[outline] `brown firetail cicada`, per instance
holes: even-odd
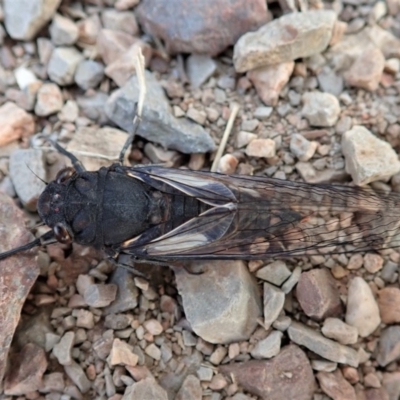
[[[57,241],[64,243],[74,242],[103,250],[112,259],[117,260],[120,254],[127,254],[134,258],[165,263],[176,260],[197,259],[263,259],[275,256],[293,256],[346,253],[399,247],[400,199],[398,194],[383,194],[352,187],[323,184],[314,185],[262,177],[230,176],[214,173],[170,169],[153,166],[127,167],[122,165],[123,156],[130,142],[130,137],[121,152],[120,162],[94,172],[87,172],[76,157],[57,145],[57,149],[71,159],[73,166],[60,171],[56,179],[48,184],[38,201],[38,211],[43,222],[51,228],[49,232],[27,245],[0,254],[0,259],[42,244]]]

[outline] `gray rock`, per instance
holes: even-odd
[[[79,365],[74,361],[71,362],[73,363],[69,365],[65,365],[64,368],[65,372],[75,385],[78,387],[82,394],[83,394],[89,391],[91,387],[91,383],[87,377],[81,366]]]
[[[154,378],[150,377],[142,380],[132,385],[127,387],[121,400],[134,400],[141,399],[164,400],[168,400],[167,392],[160,386],[156,382]]]
[[[108,117],[105,112],[105,107],[109,96],[105,93],[97,91],[94,95],[82,97],[77,97],[77,103],[81,112],[88,118],[101,124],[105,124],[110,121]]]
[[[4,20],[6,29],[8,33],[13,39],[20,40],[32,40],[40,30],[53,16],[61,2],[61,0],[4,0],[3,4],[4,10]]]
[[[198,377],[200,381],[211,381],[213,375],[213,371],[212,369],[205,366],[200,366],[196,372],[197,376]]]
[[[305,162],[311,159],[315,153],[318,146],[318,143],[314,141],[310,141],[306,139],[303,135],[294,133],[291,137],[290,146],[290,150],[293,155],[297,157],[300,161]]]
[[[64,376],[63,373],[59,372],[52,372],[54,373],[49,373],[44,375],[43,378],[43,385],[40,389],[40,393],[61,392],[64,390],[65,386]]]
[[[168,101],[160,84],[150,72],[146,71],[145,77],[147,89],[146,100],[144,104],[142,120],[138,130],[138,134],[146,139],[160,144],[165,148],[177,150],[187,154],[208,152],[213,150],[215,146],[211,137],[202,127],[185,119],[176,119],[171,112]],[[105,108],[107,116],[115,123],[127,132],[131,132],[133,128],[134,108],[138,99],[139,91],[137,76],[131,78],[125,86],[112,93],[107,103]]]
[[[279,354],[283,333],[279,331],[272,331],[266,338],[259,341],[251,352],[252,357],[256,359],[270,358],[275,356]]]
[[[120,30],[124,32],[133,36],[137,35],[139,30],[135,15],[133,11],[119,11],[113,8],[109,8],[103,10],[101,14],[101,18],[105,29],[116,30]]]
[[[53,18],[49,30],[51,38],[53,44],[57,46],[68,46],[73,45],[77,41],[79,33],[78,27],[72,20],[65,17],[57,13]]]
[[[50,79],[55,82],[61,86],[71,85],[74,81],[74,77],[76,69],[79,64],[83,59],[83,55],[74,47],[57,47],[53,52],[49,61],[47,69],[48,74]]]
[[[317,76],[319,86],[323,92],[329,93],[335,96],[339,96],[342,92],[344,87],[344,81],[342,76],[335,73],[332,69],[328,67],[324,67],[321,72]]]
[[[293,61],[299,58],[308,57],[314,54],[319,53],[326,49],[332,36],[332,32],[336,19],[336,13],[330,10],[314,10],[310,11],[287,14],[266,24],[254,32],[245,33],[235,44],[233,57],[235,68],[237,72],[244,72],[249,70],[267,65],[278,64],[284,62]]]
[[[138,289],[135,284],[134,279],[134,275],[125,269],[121,268],[117,268],[113,273],[109,282],[116,285],[118,289],[116,298],[112,304],[104,310],[104,314],[121,313],[130,310],[132,310],[136,308],[138,304],[138,299],[139,293]]]
[[[192,54],[187,58],[186,65],[186,69],[188,77],[192,86],[195,87],[200,87],[204,83],[214,74],[217,69],[217,64],[210,56],[197,54]]]
[[[354,277],[349,285],[348,291],[346,315],[346,323],[357,328],[358,332],[361,337],[366,337],[373,333],[377,328],[381,321],[378,304],[367,282],[362,277]]]
[[[301,267],[296,267],[293,271],[290,277],[285,282],[282,286],[281,288],[284,293],[287,294],[289,293],[298,282],[300,278],[302,271]]]
[[[359,357],[357,351],[349,347],[340,344],[324,337],[318,332],[307,326],[297,322],[292,322],[288,329],[288,333],[291,340],[296,344],[304,346],[315,353],[328,360],[343,364],[347,364],[353,367],[357,367],[359,363]]]
[[[43,151],[38,149],[21,149],[15,151],[11,154],[9,167],[10,173],[10,177],[13,183],[15,190],[23,205],[30,211],[36,211],[37,207],[37,201],[40,195],[46,187],[44,181],[46,181],[45,159]]]
[[[358,332],[356,328],[349,325],[337,318],[327,318],[324,322],[322,329],[322,333],[327,337],[336,340],[342,344],[346,345],[347,344],[353,344],[357,342],[358,336]]]
[[[114,284],[92,284],[86,289],[84,293],[84,297],[86,304],[92,307],[98,308],[103,307],[107,307],[115,300],[117,291],[117,286]]]
[[[179,292],[181,294],[186,317],[195,333],[203,339],[211,343],[228,343],[234,341],[246,340],[252,333],[257,325],[257,319],[261,314],[261,302],[257,286],[243,262],[239,261],[219,261],[195,262],[191,263],[191,268],[201,268],[205,270],[201,275],[190,274],[181,268],[174,268]],[[203,299],[200,303],[199,298]]]
[[[356,125],[342,136],[342,150],[345,157],[346,165],[346,170],[351,176],[356,185],[364,185],[377,180],[387,181],[392,176],[400,171],[400,162],[396,153],[390,144],[374,136],[369,130],[362,126]]]
[[[111,329],[116,330],[120,330],[124,329],[128,327],[132,321],[132,318],[125,314],[114,314],[114,313],[106,316],[104,322],[104,326]]]
[[[192,375],[188,375],[183,382],[174,400],[202,400],[202,388],[199,380],[196,376]]]
[[[102,80],[104,76],[104,67],[101,63],[91,60],[83,60],[78,66],[75,72],[74,79],[77,85],[84,90],[86,90],[90,88],[94,88],[98,86]]]
[[[340,112],[340,107],[338,99],[330,93],[310,92],[303,93],[303,101],[304,105],[302,111],[304,116],[312,126],[325,127],[329,127],[334,125],[338,119]]]
[[[257,107],[253,114],[254,118],[256,118],[262,120],[266,120],[271,116],[273,109],[273,107],[267,107],[261,106],[263,107]]]
[[[386,390],[389,396],[389,400],[398,400],[400,397],[400,372],[393,372],[391,373],[387,372],[389,373],[384,373],[383,376],[382,382],[383,386]]]
[[[53,349],[53,353],[56,358],[61,365],[72,365],[72,358],[71,352],[74,345],[75,333],[73,332],[66,332],[58,343],[54,345]]]
[[[376,359],[378,363],[382,368],[394,361],[398,360],[400,357],[400,326],[396,325],[387,328],[382,331],[379,340]]]
[[[274,286],[264,282],[264,294],[263,298],[264,304],[264,328],[267,329],[273,324],[278,317],[283,308],[285,299],[285,294],[279,289]]]

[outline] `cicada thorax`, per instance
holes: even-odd
[[[126,174],[123,167],[116,169],[104,167],[94,172],[76,172],[71,167],[61,171],[53,182],[49,183],[39,199],[38,210],[42,219],[54,232],[56,239],[63,243],[73,242],[101,249],[110,248],[118,252],[121,244],[131,240],[145,233],[146,240],[150,240],[168,232],[188,220],[197,216],[205,210],[205,205],[193,197],[160,191]]]

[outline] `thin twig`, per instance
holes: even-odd
[[[216,154],[211,168],[211,172],[216,172],[218,168],[219,162],[225,150],[226,145],[231,132],[233,127],[233,124],[239,110],[239,105],[235,103],[234,103],[231,110],[231,114],[230,115],[222,138],[218,149]]]
[[[144,101],[147,90],[146,86],[144,69],[145,65],[145,60],[140,47],[138,47],[138,50],[134,61],[135,63],[135,67],[138,80],[139,90],[139,96],[137,110],[137,114],[140,118],[142,115],[142,113]]]

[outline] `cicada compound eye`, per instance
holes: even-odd
[[[68,244],[72,242],[72,238],[69,232],[65,226],[63,224],[59,223],[55,225],[53,229],[56,240],[64,244]]]
[[[55,180],[58,184],[60,184],[64,183],[74,175],[76,171],[75,170],[75,169],[71,167],[67,167],[58,172],[58,173]]]

